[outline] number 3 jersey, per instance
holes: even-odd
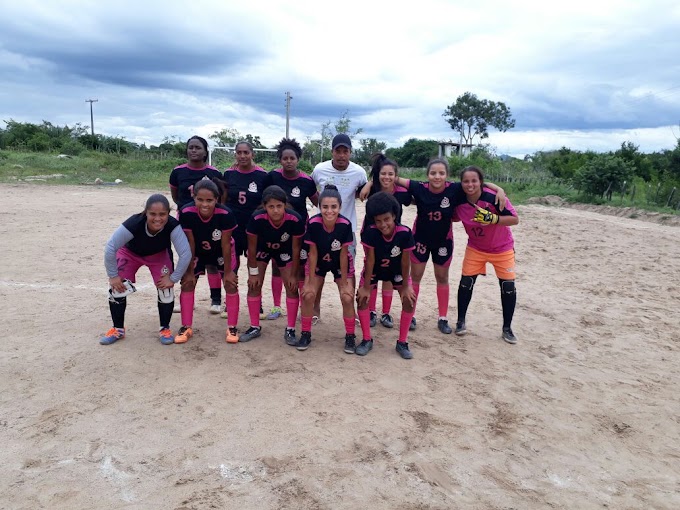
[[[476,211],[475,207],[466,201],[465,203],[456,207],[456,219],[460,219],[468,235],[468,246],[478,251],[489,253],[502,253],[514,249],[514,241],[510,227],[496,224],[484,225],[473,220]],[[480,207],[500,216],[518,216],[510,201],[506,199],[506,208],[500,212],[495,205],[496,194],[490,190],[485,188],[476,203]]]
[[[410,180],[409,185],[409,191],[415,199],[417,207],[417,216],[413,228],[413,234],[417,239],[425,241],[439,241],[452,237],[452,231],[451,224],[456,206],[467,201],[460,183],[446,182],[445,188],[441,192],[435,193],[431,191],[429,183]]]
[[[398,283],[399,279],[393,279],[394,275],[402,275],[402,256],[403,252],[414,250],[415,242],[411,230],[405,226],[397,224],[391,238],[386,239],[378,229],[373,225],[367,226],[361,234],[361,241],[363,246],[374,249],[374,279],[386,281],[394,281]]]
[[[220,204],[216,205],[213,215],[207,221],[200,216],[197,206],[192,200],[180,210],[179,221],[184,231],[192,231],[195,247],[195,256],[209,264],[221,266],[224,264],[221,242],[224,231],[232,231],[237,227],[235,216],[227,207]]]
[[[274,225],[266,212],[262,209],[255,211],[251,217],[246,230],[247,234],[257,236],[257,251],[266,252],[270,254],[281,254],[280,257],[283,262],[287,262],[292,259],[292,242],[294,237],[302,237],[305,233],[305,223],[297,212],[286,207],[284,214],[282,223],[278,226]]]

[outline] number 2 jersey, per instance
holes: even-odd
[[[468,235],[468,246],[478,251],[486,253],[502,253],[514,249],[514,241],[510,227],[496,224],[484,225],[473,220],[477,209],[467,201],[456,207],[456,219],[460,219]],[[488,189],[484,188],[481,195],[476,204],[480,207],[500,216],[518,216],[510,201],[506,197],[506,205],[504,211],[499,211],[495,204],[496,194]]]
[[[205,264],[221,266],[224,264],[221,241],[223,231],[232,232],[237,226],[234,214],[225,206],[217,204],[212,216],[207,220],[202,218],[194,201],[187,203],[180,211],[179,220],[184,231],[192,231],[195,247],[195,256]],[[233,238],[232,240],[232,251],[233,249]]]
[[[228,193],[227,200],[227,204],[235,216],[238,225],[237,229],[243,231],[245,230],[252,214],[262,203],[262,193],[264,189],[264,180],[267,175],[266,171],[257,165],[254,169],[248,172],[243,172],[238,169],[233,167],[225,170],[223,178],[226,184]]]
[[[435,193],[431,191],[429,183],[410,180],[409,185],[409,191],[416,201],[417,209],[417,216],[413,228],[413,234],[416,239],[433,242],[452,238],[452,232],[451,223],[454,216],[455,207],[467,201],[460,183],[446,182],[445,187],[441,192]]]
[[[407,227],[400,224],[396,224],[395,229],[390,239],[385,238],[375,225],[369,225],[361,232],[361,241],[363,246],[374,249],[374,275],[372,275],[372,281],[380,280],[383,281],[392,281],[397,284],[403,281],[402,268],[402,256],[403,252],[413,251],[415,243],[411,230]]]

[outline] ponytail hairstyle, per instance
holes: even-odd
[[[372,184],[370,195],[371,195],[381,190],[381,185],[379,179],[379,175],[382,168],[387,165],[392,166],[395,171],[395,178],[398,174],[398,164],[394,161],[388,158],[382,153],[378,152],[373,154],[370,160],[372,165],[370,173]]]
[[[298,159],[299,160],[302,155],[302,149],[299,143],[294,139],[290,139],[283,137],[279,143],[276,148],[276,155],[278,160],[281,161],[284,150],[289,149],[293,151]]]
[[[185,148],[185,155],[187,154],[189,145],[192,140],[196,140],[200,142],[204,149],[206,153],[202,160],[207,163],[209,150],[208,147],[208,142],[204,138],[197,135],[195,135],[193,136],[187,140]]]
[[[170,204],[168,200],[164,195],[160,194],[153,194],[147,199],[144,210],[143,209],[142,214],[146,214],[148,210],[153,204],[157,203],[161,203],[168,212],[170,211]]]
[[[337,199],[340,207],[342,207],[342,199],[337,187],[332,184],[327,184],[324,188],[319,197],[318,202],[319,206],[320,206],[324,198],[333,198]]]
[[[429,171],[431,167],[435,164],[440,164],[444,165],[447,177],[448,175],[449,177],[450,173],[448,161],[444,158],[431,158],[427,164],[426,175],[429,174]]]
[[[399,218],[401,206],[395,197],[391,194],[380,191],[369,197],[366,204],[366,216],[373,222],[375,217],[386,213],[392,213],[396,222]]]
[[[468,172],[473,172],[477,173],[480,183],[480,188],[482,188],[483,190],[484,184],[484,177],[482,169],[474,165],[471,165],[464,168],[463,169],[460,174],[460,181],[462,182],[464,174]]]

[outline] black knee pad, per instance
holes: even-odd
[[[515,284],[514,280],[503,280],[499,279],[499,281],[501,289],[501,293],[504,294],[515,294],[516,292]]]
[[[459,287],[472,292],[474,285],[476,281],[477,275],[473,276],[462,276],[459,285]]]

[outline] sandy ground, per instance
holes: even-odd
[[[107,348],[97,344],[98,335],[110,327],[102,247],[119,222],[141,209],[148,192],[117,188],[0,185],[3,198],[0,208],[0,317],[6,329],[0,347],[0,507],[16,509],[62,508],[227,509],[669,508],[680,508],[680,286],[679,228],[583,211],[535,205],[520,207],[521,223],[515,228],[518,268],[518,307],[513,328],[521,341],[513,347],[500,340],[501,313],[498,284],[492,275],[478,280],[468,318],[467,337],[444,336],[436,330],[436,304],[432,272],[428,269],[418,308],[419,329],[410,338],[415,359],[405,362],[393,351],[397,331],[375,328],[376,348],[365,358],[343,353],[341,316],[336,290],[329,284],[323,302],[324,314],[309,351],[299,352],[283,343],[284,320],[264,323],[264,336],[248,344],[227,345],[224,341],[225,321],[209,314],[206,281],[198,283],[195,337],[186,345],[163,346],[158,342],[155,297],[147,271],[138,273],[140,291],[128,300],[127,339]],[[450,318],[455,319],[455,296],[466,235],[457,224]],[[248,315],[242,306],[241,325]]]

